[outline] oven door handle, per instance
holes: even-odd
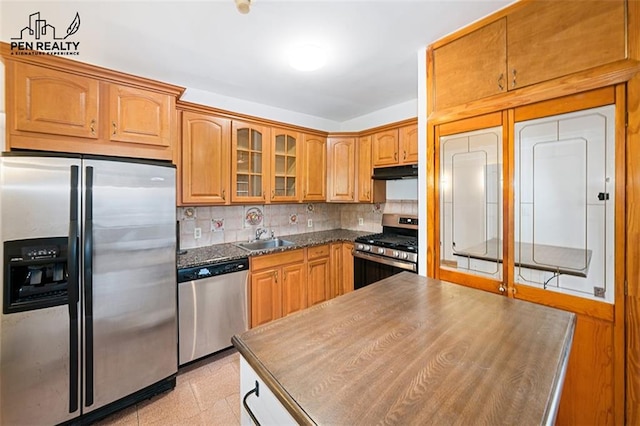
[[[353,255],[354,257],[375,262],[397,267],[401,269],[408,270],[413,272],[417,272],[417,265],[413,263],[400,261],[372,254],[364,253],[359,251],[355,251]]]

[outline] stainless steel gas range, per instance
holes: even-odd
[[[354,288],[358,289],[377,281],[403,271],[418,272],[418,216],[397,214],[383,214],[382,222],[384,232],[360,237],[355,240],[354,255]]]

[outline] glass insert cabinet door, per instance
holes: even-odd
[[[232,122],[232,166],[233,170],[232,195],[232,201],[245,201],[256,202],[265,201],[266,197],[265,192],[266,179],[268,167],[268,129],[257,125],[238,122]]]
[[[439,137],[439,160],[440,258],[441,278],[444,271],[452,271],[476,275],[495,280],[502,280],[502,200],[502,126],[474,131]]]
[[[271,168],[271,201],[297,201],[299,190],[299,178],[300,174],[299,169],[299,154],[301,146],[300,141],[300,137],[298,133],[281,130],[272,130],[273,141],[272,145]]]
[[[567,294],[613,303],[614,291],[615,123],[615,107],[611,105],[565,114],[515,123],[514,132],[514,201],[514,282]]]

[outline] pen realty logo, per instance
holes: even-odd
[[[28,21],[28,25],[21,29],[19,37],[11,37],[11,55],[79,55],[79,41],[66,40],[78,32],[80,25],[80,16],[77,12],[71,23],[66,30],[66,35],[61,35],[62,31],[57,31],[55,27],[42,18],[40,12],[36,12],[29,15]]]

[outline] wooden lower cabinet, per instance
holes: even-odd
[[[261,325],[306,307],[306,288],[304,276],[305,258],[304,249],[300,249],[259,256],[250,257],[251,307],[251,327]]]
[[[354,290],[354,281],[353,256],[352,251],[354,246],[353,243],[344,242],[346,243],[331,243],[331,281],[332,285],[331,290],[331,296],[336,297]]]
[[[614,328],[612,323],[578,314],[572,347],[556,422],[557,425],[585,425],[589,424],[606,425],[621,424],[620,420],[615,418],[614,407]]]
[[[301,310],[307,307],[307,277],[305,272],[304,263],[300,262],[282,267],[282,317]]]
[[[282,317],[282,291],[277,276],[280,268],[276,268],[258,272],[251,272],[251,326],[254,327]]]
[[[354,290],[354,261],[353,256],[354,244],[350,242],[346,242],[342,244],[341,251],[341,257],[342,263],[341,268],[342,286],[340,295],[345,294]]]
[[[324,244],[307,248],[251,257],[250,290],[251,328],[261,325],[346,293],[353,290],[353,242],[338,243]]]
[[[330,246],[326,244],[324,245],[308,248],[307,259],[307,302],[308,306],[312,306],[330,299],[331,297],[331,280],[330,257]]]

